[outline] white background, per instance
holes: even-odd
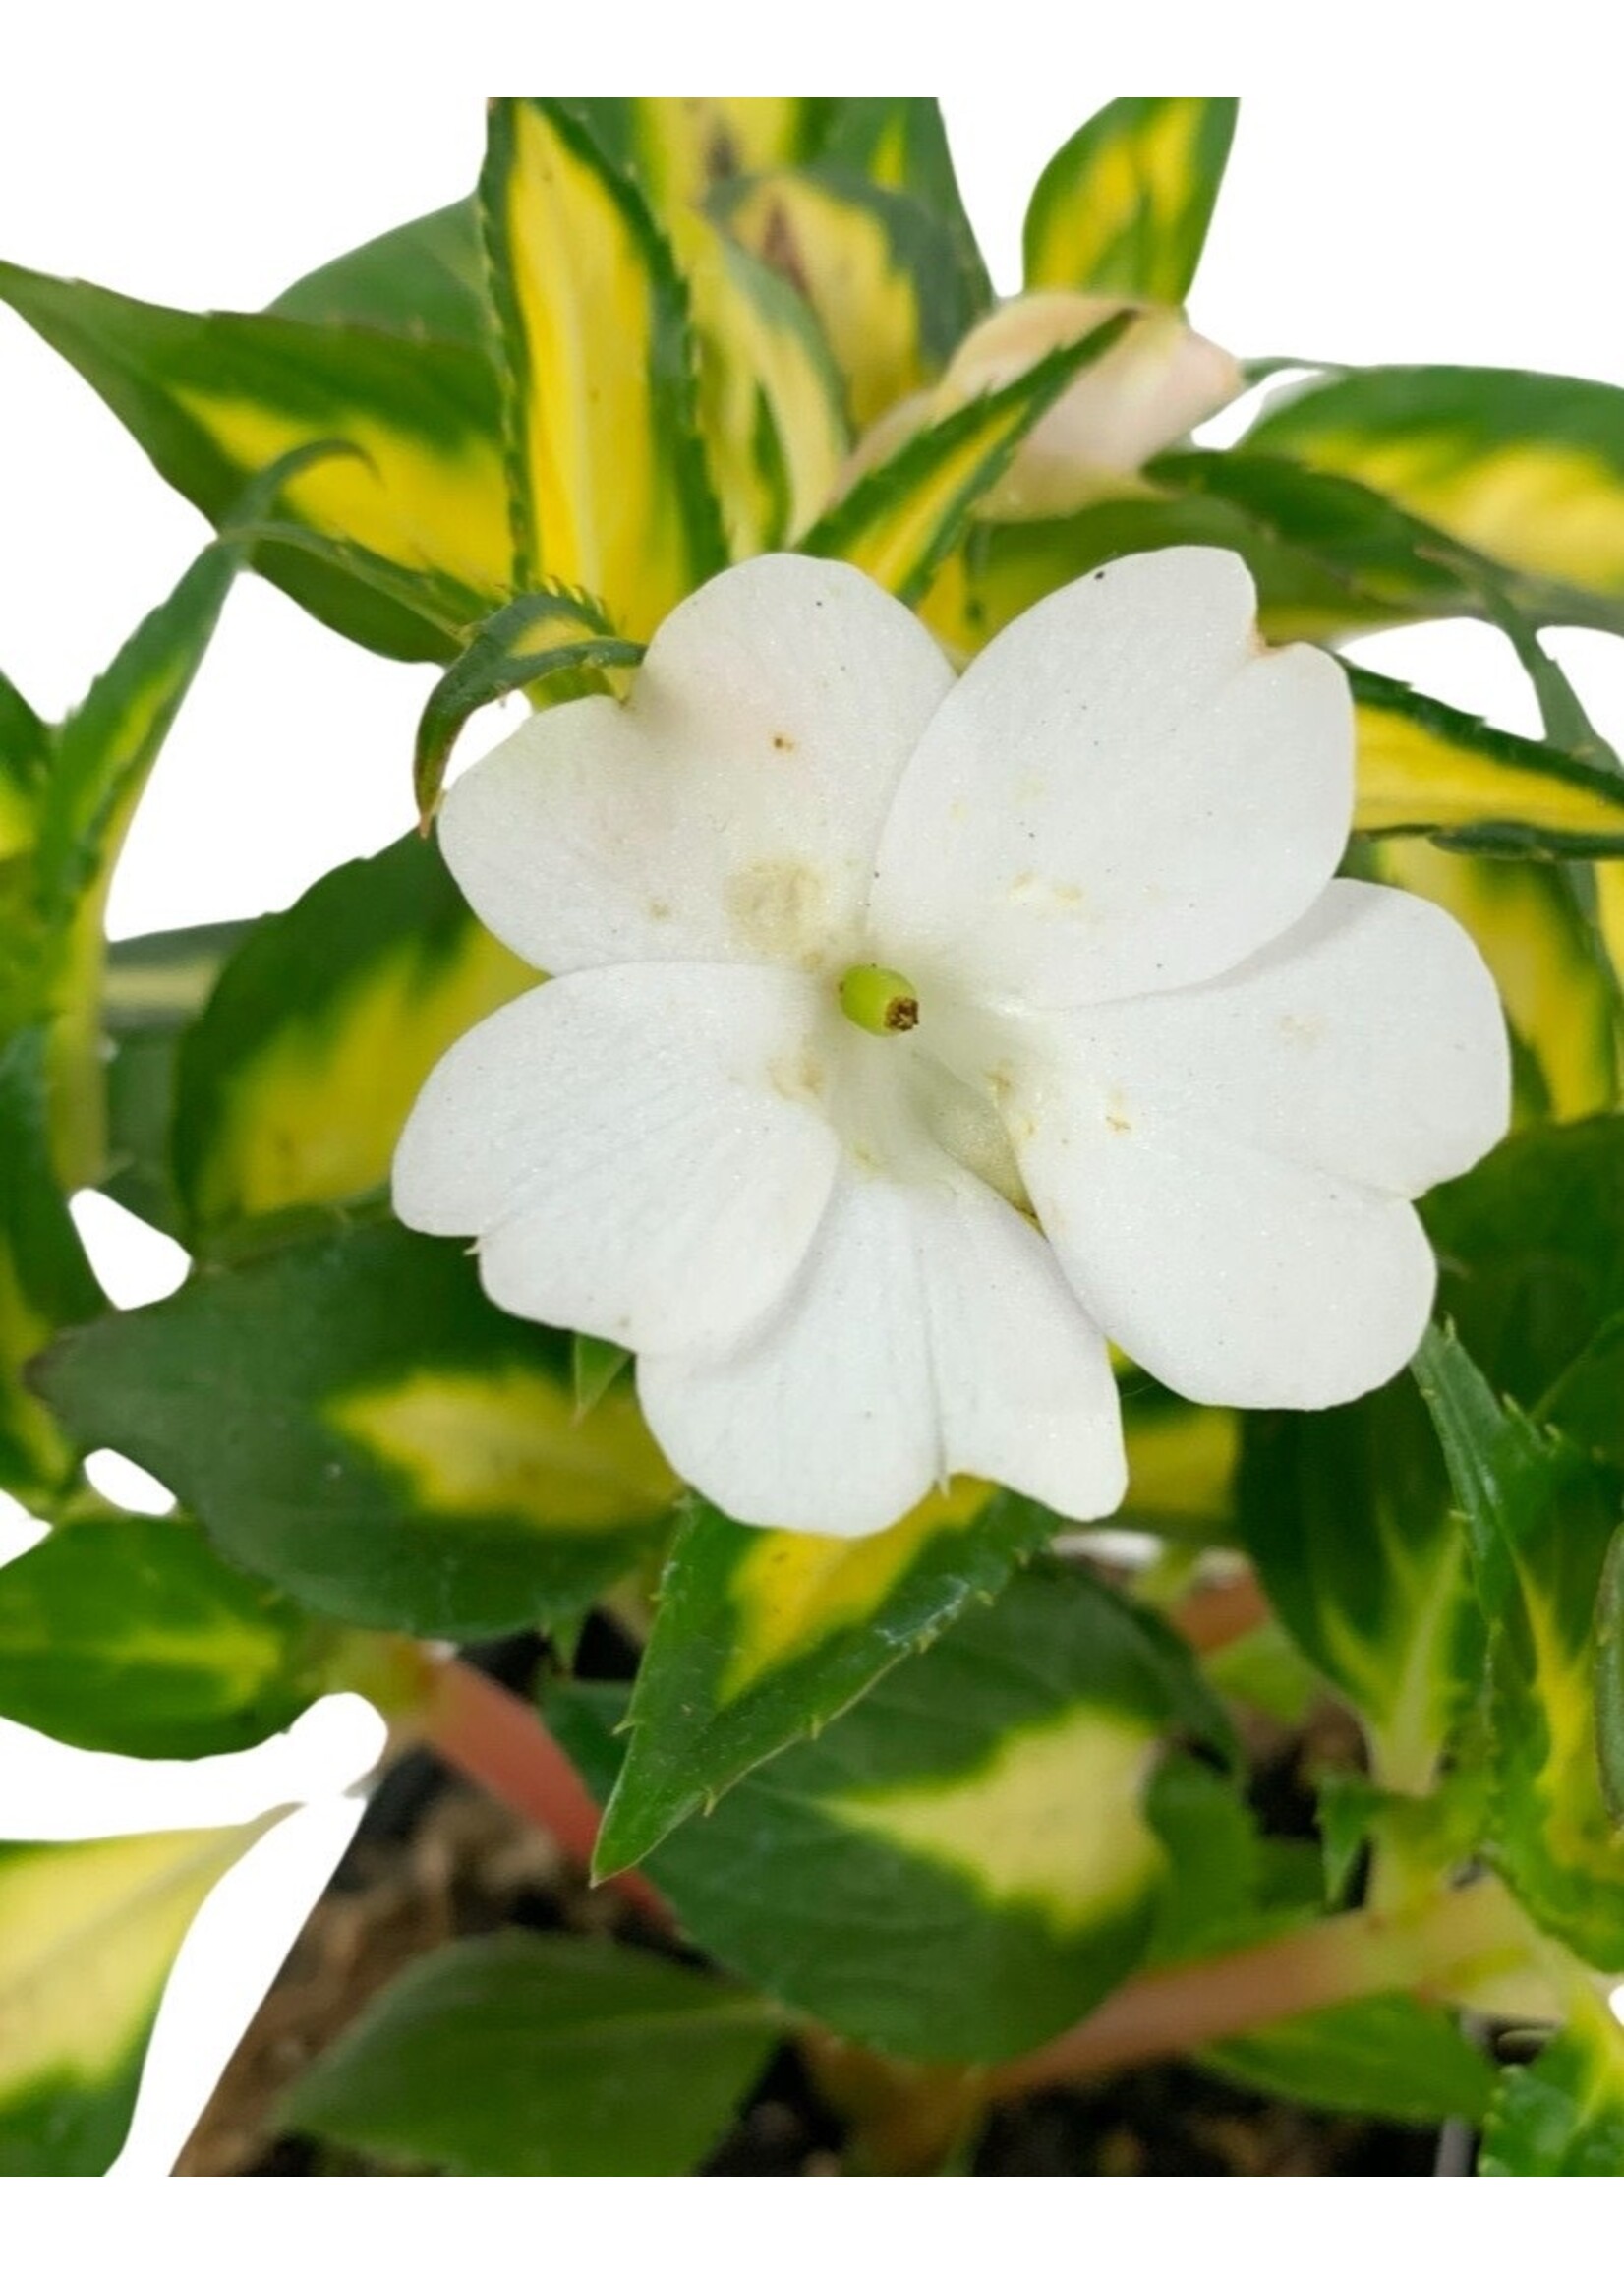
[[[1475,12],[1375,7],[1358,18],[1281,9],[1255,46],[1266,91],[1246,100],[1235,155],[1191,307],[1198,327],[1242,355],[1522,364],[1624,380],[1617,262],[1617,80],[1597,37],[1601,12],[1553,7],[1519,25],[1517,66],[1496,96],[1482,86],[1492,37]],[[0,256],[180,306],[253,307],[333,253],[466,191],[478,166],[483,122],[467,91],[388,87],[405,54],[437,67],[437,50],[394,11],[307,8],[302,1],[243,17],[261,52],[215,52],[228,12],[200,16],[167,55],[149,11],[101,26],[70,11],[53,55],[0,83]],[[243,580],[136,825],[114,893],[113,930],[130,932],[280,906],[335,861],[381,845],[408,825],[411,729],[432,675],[346,648],[264,584]],[[47,716],[65,710],[193,556],[205,532],[90,392],[9,314],[0,310],[0,664]],[[1234,19],[1202,15],[1203,57],[1182,9],[1160,14],[1155,57],[1081,66],[1039,11],[1001,5],[961,43],[948,114],[967,200],[1000,287],[1015,288],[1023,201],[1044,156],[1117,87],[1203,62],[1207,79],[1225,80]],[[359,1704],[328,1701],[292,1734],[243,1762],[181,1768],[102,1763],[0,1726],[0,1837],[51,1837],[244,1817],[277,1800],[339,1792],[368,1768],[377,1723]],[[221,1892],[167,2009],[124,2172],[164,2172],[268,1972],[346,1837],[357,1804],[333,1799],[286,1826]],[[1382,665],[1522,727],[1534,714],[1494,636],[1475,626],[1376,642]],[[887,32],[875,9],[818,4],[816,52],[782,48],[756,84],[889,64],[891,84],[914,83],[949,56]],[[84,1226],[118,1301],[164,1291],[182,1264],[88,1207]],[[1565,634],[1556,641],[1605,731],[1624,732],[1624,672],[1597,635]],[[544,79],[554,28],[529,10],[486,77],[586,85],[579,52]],[[701,81],[687,9],[665,37],[667,73]],[[1565,68],[1542,87],[1528,43],[1537,28]],[[82,80],[75,44],[99,43],[99,85]],[[1451,29],[1470,25],[1473,84],[1464,84]],[[599,12],[620,50],[628,20]],[[713,35],[710,53],[738,62],[733,42]]]

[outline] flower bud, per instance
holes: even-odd
[[[889,457],[917,432],[985,393],[1008,386],[1057,349],[1083,338],[1122,311],[1140,311],[1119,341],[1082,372],[1022,441],[1010,466],[978,507],[983,518],[1006,520],[1059,517],[1130,487],[1143,465],[1237,397],[1246,383],[1240,366],[1228,352],[1193,331],[1179,309],[1115,297],[1067,292],[1040,292],[1006,301],[964,337],[934,391],[899,402],[864,437],[846,469],[843,487]]]

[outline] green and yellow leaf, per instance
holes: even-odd
[[[223,1564],[201,1534],[184,1521],[112,1518],[81,1520],[54,1533],[0,1570],[0,1713],[66,1744],[142,1758],[192,1758],[248,1747],[285,1728],[323,1690],[322,1663],[331,1636],[271,1588]]]
[[[955,247],[969,305],[967,315],[972,321],[992,299],[991,285],[960,192],[939,100],[921,97],[849,97],[831,100],[819,154],[831,168],[853,171],[877,187],[906,194],[946,229]]]
[[[1200,258],[1235,132],[1238,104],[1235,98],[1124,98],[1106,104],[1049,160],[1034,190],[1023,228],[1026,290],[1070,289],[1118,294],[1177,305],[1187,298]]]
[[[762,1998],[690,1967],[613,1943],[510,1931],[453,1945],[412,1964],[300,2078],[284,2105],[284,2119],[297,2128],[378,2156],[472,2176],[672,2176],[690,2173],[716,2143],[773,2049],[781,2025]]]
[[[1349,666],[1358,729],[1356,828],[1372,834],[1422,833],[1458,849],[1576,857],[1624,854],[1624,775],[1606,772],[1557,747],[1508,732],[1379,673]]]
[[[1293,545],[1226,499],[1195,493],[1158,495],[1146,486],[1145,495],[1106,498],[1066,519],[974,524],[964,544],[950,555],[919,611],[945,645],[958,654],[971,655],[1040,598],[1095,568],[1125,554],[1189,544],[1214,545],[1243,554],[1258,587],[1260,628],[1268,640],[1317,639],[1405,621],[1405,611],[1354,590],[1346,576]]]
[[[155,2012],[173,1961],[203,1898],[277,1818],[271,1816],[243,1827],[153,1834],[70,1844],[0,1844],[0,2173],[11,2176],[93,2176],[105,2172],[124,2143]]]
[[[823,1727],[907,1653],[925,1648],[972,1602],[990,1600],[1019,1562],[1047,1542],[1055,1523],[1048,1511],[988,1486],[962,1479],[885,1532],[859,1540],[748,1530],[700,1503],[681,1521],[662,1583],[659,1607],[628,1711],[629,1748],[600,1837],[595,1867],[605,1876],[625,1868],[755,1766]]]
[[[33,801],[32,842],[27,860],[0,884],[0,930],[6,953],[0,971],[0,1031],[34,1020],[48,1021],[52,1150],[64,1189],[98,1181],[104,1172],[107,1141],[105,1082],[99,1005],[104,955],[104,912],[114,865],[152,765],[203,657],[243,553],[239,546],[223,542],[211,546],[184,576],[172,595],[140,625],[77,710],[53,731]]]
[[[1239,1487],[1240,1531],[1274,1609],[1302,1653],[1358,1710],[1365,1726],[1379,1782],[1398,1791],[1424,1793],[1453,1732],[1476,1699],[1485,1651],[1482,1625],[1466,1561],[1466,1541],[1452,1514],[1448,1481],[1424,1408],[1413,1385],[1402,1378],[1357,1403],[1323,1412],[1247,1416]]]
[[[617,683],[613,676],[641,661],[643,647],[615,637],[602,610],[583,596],[564,591],[546,590],[520,596],[476,628],[463,652],[435,685],[420,721],[414,760],[414,787],[422,825],[427,826],[436,806],[444,772],[461,729],[477,710],[524,687],[537,709],[589,692],[606,692]]]
[[[480,195],[495,309],[507,365],[506,418],[518,582],[572,586],[597,595],[619,633],[644,639],[684,595],[725,563],[725,545],[695,422],[695,367],[686,291],[670,249],[631,178],[609,163],[579,117],[555,101],[505,98],[493,105]]]
[[[1129,1463],[1129,1485],[1122,1510],[1124,1522],[1178,1537],[1189,1535],[1208,1541],[1233,1526],[1236,1475],[1241,1451],[1241,1423],[1234,1411],[1191,1405],[1143,1375],[1131,1371],[1122,1381],[1123,1417]]]
[[[607,154],[635,174],[664,224],[679,209],[701,203],[709,193],[740,176],[803,162],[815,153],[823,134],[828,103],[818,97],[609,97],[572,99],[567,106],[584,120]]]
[[[907,2059],[979,2062],[1016,2054],[1077,2018],[1136,1963],[1154,1927],[1171,1864],[1151,1820],[1157,1760],[1180,1731],[1224,1754],[1232,1743],[1222,1715],[1173,1637],[1078,1569],[1047,1564],[1016,1575],[991,1605],[967,1610],[925,1654],[908,1656],[813,1741],[796,1745],[735,1785],[703,1822],[683,1825],[659,1847],[648,1868],[689,1934],[714,1959],[782,2003],[859,2042]],[[555,1729],[602,1792],[614,1780],[623,1691],[560,1690],[549,1709]]]
[[[0,1487],[45,1512],[75,1467],[72,1448],[50,1414],[25,1382],[23,1370],[62,1326],[92,1317],[104,1301],[88,1265],[51,1162],[45,1081],[47,1039],[41,1027],[20,1029],[0,1041]]]
[[[176,1058],[180,1036],[201,1012],[226,961],[252,929],[248,921],[232,921],[142,936],[109,944],[102,987],[102,1029],[110,1059],[106,1067],[108,1130],[107,1172],[101,1187],[111,1197],[160,1229],[175,1235],[184,1225],[171,1171]]]
[[[1305,557],[1344,588],[1344,631],[1367,628],[1374,617],[1401,622],[1467,616],[1500,622],[1509,612],[1528,625],[1576,624],[1614,630],[1624,629],[1624,599],[1524,563],[1496,558],[1470,545],[1463,535],[1421,517],[1404,501],[1349,474],[1249,445],[1244,448],[1177,451],[1151,461],[1146,478],[1167,491],[1220,499],[1252,523],[1258,533]]]
[[[1589,1962],[1614,1972],[1624,1968],[1624,1836],[1610,1819],[1601,1782],[1595,1715],[1596,1614],[1606,1554],[1624,1508],[1619,1475],[1500,1401],[1453,1335],[1431,1330],[1414,1366],[1447,1463],[1455,1501],[1466,1520],[1474,1579],[1490,1634],[1489,1711],[1492,1744],[1494,1859],[1533,1920]]]
[[[9,678],[0,671],[0,869],[29,848],[35,836],[34,807],[40,782],[49,760],[51,731]]]
[[[799,291],[814,313],[844,383],[844,405],[852,430],[860,435],[893,406],[935,381],[975,313],[951,234],[913,200],[839,170],[819,167],[762,173],[717,191],[711,205],[732,236]]]
[[[303,322],[379,328],[414,339],[432,338],[460,344],[494,360],[495,343],[475,201],[471,196],[391,230],[332,260],[286,288],[271,305],[269,313]]]
[[[1241,445],[1356,480],[1484,554],[1526,573],[1614,601],[1624,598],[1624,389],[1590,380],[1516,371],[1423,366],[1375,369],[1327,377],[1266,411]]]
[[[1578,2005],[1569,2025],[1528,2066],[1504,2070],[1483,2128],[1478,2170],[1480,2177],[1624,2177],[1624,2029],[1597,1996]]]
[[[1467,857],[1419,839],[1389,838],[1372,849],[1372,866],[1383,880],[1435,901],[1458,918],[1475,938],[1496,980],[1513,1037],[1518,1109],[1521,1117],[1568,1121],[1611,1108],[1618,1094],[1620,1018],[1617,983],[1598,954],[1596,938],[1569,871],[1549,863]]]
[[[459,1244],[421,1239],[389,1223],[279,1248],[252,1262],[199,1275],[171,1299],[61,1337],[40,1367],[43,1392],[79,1445],[119,1449],[164,1480],[230,1560],[268,1579],[308,1608],[363,1626],[456,1637],[573,1616],[650,1549],[680,1487],[647,1433],[629,1383],[613,1383],[584,1416],[576,1410],[571,1336],[515,1319],[489,1304]]]
[[[449,651],[446,627],[487,613],[511,588],[511,546],[495,378],[488,355],[452,341],[400,336],[367,323],[301,322],[276,315],[194,315],[138,302],[87,284],[63,282],[0,262],[0,295],[93,385],[171,484],[222,528],[250,479],[308,443],[347,444],[294,475],[281,493],[286,517],[390,573],[390,590],[419,596],[420,613],[327,562],[317,565],[285,547],[262,546],[256,564],[346,635],[406,659],[439,658]]]
[[[375,1193],[384,1184],[404,1118],[430,1070],[453,1040],[480,1019],[535,982],[537,975],[478,925],[434,845],[413,835],[378,854],[331,871],[285,913],[261,921],[226,964],[205,1011],[181,1041],[173,1141],[176,1182],[189,1220],[200,1237],[214,1238],[235,1224],[295,1209],[326,1208]]]
[[[698,417],[730,554],[735,559],[790,544],[817,519],[832,496],[850,444],[839,376],[809,306],[784,279],[698,212],[673,216],[672,240],[688,282],[698,350]]]

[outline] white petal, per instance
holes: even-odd
[[[1184,548],[1130,557],[1050,595],[995,638],[936,714],[901,783],[881,843],[871,920],[883,957],[921,984],[937,969],[981,999],[1054,1009],[1185,985],[1230,968],[1303,915],[1330,878],[1347,838],[1353,799],[1353,711],[1345,676],[1330,656],[1305,646],[1265,652],[1256,644],[1254,587],[1239,556],[1211,549]]]
[[[520,1315],[604,1336],[637,1350],[700,1347],[728,1340],[776,1301],[800,1263],[828,1200],[839,1145],[818,1105],[814,1042],[822,1011],[812,985],[792,974],[723,966],[636,965],[556,980],[507,1005],[461,1039],[435,1069],[415,1105],[395,1156],[394,1204],[403,1221],[425,1232],[478,1234],[481,1279],[494,1302]]]
[[[1166,1385],[1198,1403],[1312,1409],[1353,1399],[1392,1377],[1415,1353],[1429,1314],[1436,1277],[1433,1256],[1411,1204],[1315,1168],[1269,1157],[1196,1120],[1100,1113],[1092,1082],[1084,1078],[1073,1095],[1056,1081],[1030,1124],[1015,1129],[1019,1158],[1037,1214],[1074,1290],[1108,1336]]]
[[[850,955],[880,833],[898,780],[927,722],[953,684],[953,670],[915,616],[869,579],[842,563],[770,554],[723,573],[682,604],[657,632],[624,705],[597,696],[539,714],[452,786],[440,821],[441,845],[458,882],[488,927],[538,968],[558,972],[628,961],[676,960],[816,964]]]
[[[1019,1489],[1075,1518],[1103,1515],[1118,1505],[1126,1483],[1117,1400],[1101,1337],[1075,1304],[1043,1241],[1014,1210],[967,1177],[921,1186],[845,1173],[798,1278],[772,1318],[739,1351],[710,1360],[643,1359],[637,1376],[646,1419],[669,1460],[703,1493],[739,1520],[783,1529],[856,1536],[889,1526],[951,1474],[980,1475]]]
[[[1181,1124],[1209,1124],[1239,1143],[1395,1195],[1415,1196],[1469,1168],[1506,1134],[1510,1109],[1510,1066],[1505,1023],[1492,978],[1466,930],[1434,904],[1389,888],[1338,879],[1291,931],[1224,977],[1185,990],[1097,1007],[1065,1020],[1067,1059],[1087,1074],[1093,1120],[1151,1126],[1176,1145]]]

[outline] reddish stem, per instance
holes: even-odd
[[[1075,2027],[1016,2061],[996,2067],[985,2080],[990,2096],[1002,2100],[1060,2083],[1072,2083],[1116,2068],[1175,2055],[1318,2010],[1381,1992],[1408,1991],[1422,1999],[1462,1995],[1486,1974],[1526,1962],[1527,1928],[1497,1882],[1487,1879],[1437,1897],[1429,1912],[1406,1921],[1360,1911],[1339,1915],[1229,1953],[1140,1974],[1128,1982]]]
[[[449,1658],[428,1666],[426,1692],[413,1717],[413,1734],[525,1820],[548,1831],[571,1859],[589,1871],[602,1812],[569,1758],[533,1707],[461,1659]],[[642,1875],[624,1871],[607,1882],[652,1920],[668,1927],[671,1918],[665,1900]]]

